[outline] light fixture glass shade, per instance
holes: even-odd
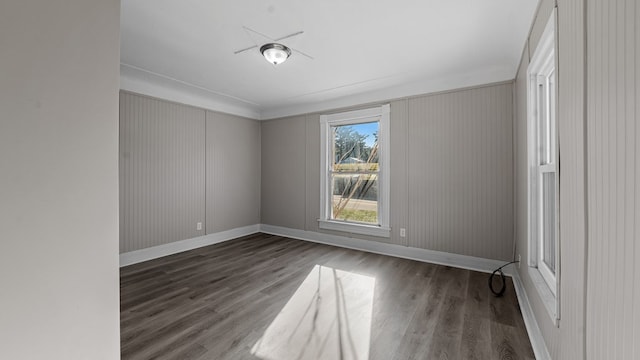
[[[260,50],[263,55],[268,62],[277,65],[282,63],[287,60],[287,59],[291,54],[291,50],[287,47],[283,45],[275,43],[270,43],[262,46]]]

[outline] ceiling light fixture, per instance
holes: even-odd
[[[287,60],[290,55],[291,55],[291,51],[288,47],[281,44],[275,43],[267,43],[260,48],[260,51],[267,61],[272,64],[277,65],[282,63]]]

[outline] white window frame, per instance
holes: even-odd
[[[528,232],[529,254],[528,264],[530,269],[529,273],[553,321],[557,326],[559,318],[560,243],[559,220],[559,168],[557,100],[558,88],[556,45],[556,10],[554,9],[529,64],[527,72],[528,100],[528,193],[529,228]],[[547,265],[544,260],[543,221],[544,217],[543,200],[543,177],[544,173],[555,173],[555,222],[554,226],[555,236],[554,263],[555,273]],[[546,135],[550,154],[546,160],[541,158],[542,141],[541,137]],[[549,117],[550,126],[549,134],[540,134],[540,122]],[[541,102],[549,100],[550,92],[554,95],[550,106]],[[554,82],[550,86],[549,77],[554,77]]]
[[[389,225],[389,200],[390,178],[389,165],[390,153],[389,149],[390,105],[386,104],[378,107],[320,116],[321,130],[321,187],[319,228],[380,237],[390,237],[391,229]],[[332,162],[331,126],[349,125],[372,122],[379,121],[378,148],[379,172],[378,177],[378,225],[372,225],[331,219],[331,192],[330,169]]]

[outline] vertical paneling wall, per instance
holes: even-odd
[[[275,225],[298,229],[305,229],[306,169],[306,119],[304,115],[265,122],[261,123],[262,177],[261,192],[262,200],[261,223]]]
[[[393,121],[390,122],[390,140],[392,148],[391,161],[390,167],[392,172],[390,178],[391,183],[390,196],[390,205],[392,210],[390,214],[390,223],[392,227],[392,235],[391,242],[394,243],[407,246],[417,246],[414,244],[409,245],[409,239],[415,239],[415,236],[403,237],[399,237],[399,228],[403,227],[408,228],[411,223],[409,217],[410,202],[409,199],[410,192],[408,171],[409,161],[408,153],[410,144],[407,140],[410,135],[409,118],[409,105],[412,100],[406,99],[391,102],[391,112]]]
[[[320,154],[320,114],[306,115],[306,162],[305,166],[306,170],[306,200],[305,204],[306,218],[305,229],[309,231],[319,231],[318,219],[320,216],[320,175],[321,171]]]
[[[587,303],[587,350],[589,359],[640,359],[640,266],[638,262],[640,255],[640,6],[636,0],[619,0],[603,1],[587,0],[587,75],[588,83],[587,98],[588,190],[588,231],[589,237]]]
[[[361,236],[356,237],[428,249],[493,259],[510,260],[513,245],[512,190],[512,83],[506,83],[400,100],[391,102],[391,219],[392,235],[390,239]],[[347,236],[357,236],[318,229],[319,204],[320,130],[318,113],[262,122],[262,222],[266,224]],[[399,237],[399,228],[407,228],[407,238]]]
[[[205,234],[204,227],[200,231],[196,230],[196,223],[205,221],[205,112],[199,109],[128,93],[122,92],[120,111],[120,245],[121,253],[194,237]]]
[[[120,100],[120,253],[128,252],[235,228],[259,223],[260,181],[260,129],[257,121],[207,111],[197,108],[121,91]],[[202,229],[197,231],[197,223],[202,223]]]
[[[409,105],[407,178],[409,193],[409,246],[494,259],[509,259],[512,255],[513,215],[512,181],[513,171],[512,144],[512,84],[499,85],[411,99]]]
[[[585,109],[586,94],[585,65],[585,11],[584,0],[566,0],[558,2],[557,21],[558,25],[558,126],[560,165],[560,218],[560,341],[556,359],[583,359],[585,355],[585,343],[586,273],[587,234],[586,203],[586,165],[585,136],[586,132]]]
[[[207,201],[206,214],[206,230],[208,234],[260,223],[260,184],[261,174],[260,151],[260,124],[256,121],[242,118],[232,115],[206,111],[206,197]]]

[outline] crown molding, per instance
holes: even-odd
[[[261,119],[260,109],[259,105],[246,100],[231,96],[201,87],[166,76],[127,64],[120,63],[120,89],[141,94],[194,106],[211,110],[230,114],[257,120]]]
[[[365,104],[381,102],[424,95],[514,80],[514,69],[490,67],[473,72],[418,79],[391,86],[384,86],[384,79],[368,81],[297,97],[296,102],[289,105],[266,107],[241,98],[234,97],[133,66],[121,62],[120,71],[120,89],[171,101],[257,120],[265,120],[314,113]],[[366,87],[378,85],[379,89],[367,91]]]
[[[340,88],[340,94],[336,96],[336,92],[332,91],[325,93],[317,93],[309,96],[310,101],[302,104],[295,104],[263,109],[261,113],[261,120],[266,120],[304,114],[314,113],[372,103],[387,102],[393,100],[425,95],[459,89],[475,87],[490,84],[512,81],[515,77],[515,69],[490,67],[473,72],[460,74],[446,75],[409,81],[399,85],[383,87],[377,90],[356,92],[360,84]]]

